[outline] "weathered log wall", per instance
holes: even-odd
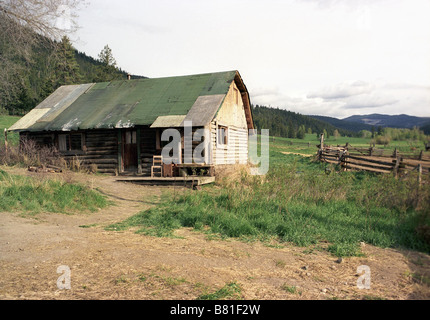
[[[102,173],[116,174],[118,169],[118,135],[117,130],[87,130],[89,131],[75,132],[82,135],[82,146],[81,150],[65,151],[57,151],[60,157],[64,159],[68,165],[78,166],[82,168],[87,168]],[[27,133],[21,133],[21,139],[25,139],[34,141],[36,148],[49,147],[55,148],[58,150],[58,135],[67,134],[67,132],[31,132]]]

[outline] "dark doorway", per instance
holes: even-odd
[[[137,170],[138,161],[137,156],[137,130],[124,130],[122,133],[122,146],[123,144],[122,152],[123,166],[125,171]]]

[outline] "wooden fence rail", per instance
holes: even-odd
[[[422,152],[418,155],[400,153],[397,149],[393,151],[370,148],[368,149],[360,148],[355,148],[350,145],[334,147],[324,145],[324,141],[322,137],[318,155],[319,160],[325,162],[335,164],[341,166],[343,170],[362,170],[380,173],[392,173],[396,176],[417,170],[419,174],[419,181],[421,181],[421,174],[430,174],[430,155]]]

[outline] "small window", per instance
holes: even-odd
[[[218,145],[227,145],[228,143],[228,128],[224,126],[218,126],[218,131],[217,129],[218,135]]]
[[[71,134],[70,137],[70,151],[78,150],[82,150],[82,134]]]
[[[136,144],[137,142],[137,132],[135,131],[126,131],[126,144]]]
[[[58,137],[59,150],[62,151],[81,151],[83,146],[82,143],[82,134],[80,133],[75,133],[71,134],[60,134]]]
[[[237,106],[239,103],[239,90],[235,88],[234,89],[234,92],[235,102]]]
[[[67,150],[67,145],[68,135],[64,134],[58,136],[59,146],[59,150],[62,151],[67,151],[68,149]]]

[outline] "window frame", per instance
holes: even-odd
[[[228,138],[229,133],[229,129],[227,126],[223,125],[217,124],[217,146],[227,148],[229,140],[229,136]],[[224,132],[222,135],[221,132]]]
[[[59,133],[58,136],[58,149],[60,152],[67,153],[82,153],[84,152],[85,142],[84,137],[84,133],[80,132],[70,132],[66,133]],[[71,148],[73,147],[72,140],[72,135],[75,136],[79,135],[80,137],[80,148]]]

